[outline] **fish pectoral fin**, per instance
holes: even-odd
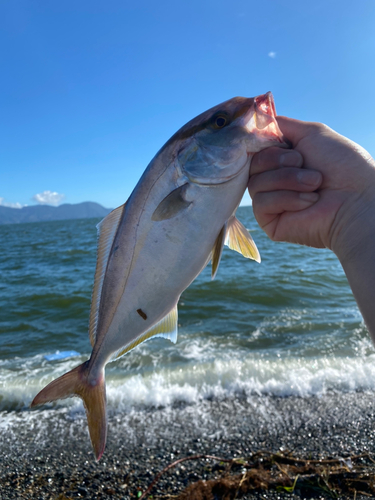
[[[232,215],[227,223],[227,232],[226,236],[225,243],[229,248],[242,254],[245,258],[249,258],[254,260],[260,263],[261,259],[260,255],[255,243],[247,229],[243,225],[236,217]]]
[[[212,260],[212,268],[211,277],[212,281],[215,278],[221,258],[225,239],[227,230],[227,223],[225,223],[220,232],[216,240],[211,254]]]
[[[112,356],[111,360],[117,359],[125,354],[131,350],[138,345],[152,338],[158,337],[165,338],[176,344],[177,340],[178,325],[177,324],[178,318],[177,303],[172,310],[157,323],[148,330],[142,334],[135,340],[123,348],[118,351]]]
[[[158,206],[155,210],[152,216],[152,221],[161,221],[165,220],[170,219],[176,216],[182,211],[186,209],[192,202],[186,200],[185,196],[187,188],[190,185],[187,183],[174,190],[162,200]]]
[[[100,301],[104,278],[108,261],[115,236],[126,204],[125,203],[111,212],[97,225],[98,235],[97,260],[92,297],[89,324],[89,336],[92,347],[95,343]]]

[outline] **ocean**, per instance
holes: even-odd
[[[197,414],[204,402],[237,398],[248,400],[255,396],[307,397],[375,389],[375,351],[340,264],[332,252],[270,241],[257,225],[250,207],[240,207],[237,216],[251,232],[262,257],[261,264],[246,259],[225,247],[216,280],[211,281],[209,266],[182,295],[179,304],[179,331],[176,345],[164,339],[153,339],[139,346],[118,360],[107,365],[106,372],[108,410],[110,415],[149,411],[153,408],[167,408],[182,404],[192,406]],[[7,429],[20,414],[26,422],[64,411],[71,419],[82,418],[84,410],[80,399],[67,399],[30,411],[29,405],[35,395],[50,381],[88,359],[91,349],[88,337],[88,320],[96,258],[97,218],[0,226],[0,427]],[[75,350],[77,355],[61,359],[47,359],[51,354]]]

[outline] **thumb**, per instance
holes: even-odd
[[[288,139],[292,142],[293,147],[296,147],[299,142],[305,137],[310,134],[311,134],[312,130],[316,124],[312,122],[307,122],[294,119],[287,117],[281,116],[277,116],[276,119],[281,130],[284,135]]]

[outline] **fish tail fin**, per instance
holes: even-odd
[[[103,454],[106,442],[107,428],[106,401],[106,397],[104,372],[94,385],[88,381],[88,372],[89,362],[87,361],[53,381],[38,393],[32,402],[31,407],[60,399],[75,396],[80,397],[83,401],[86,411],[87,418],[90,436],[96,459],[99,460]]]

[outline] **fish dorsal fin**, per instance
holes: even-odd
[[[89,325],[89,336],[92,347],[95,343],[97,326],[100,301],[103,283],[109,257],[112,246],[120,220],[125,208],[125,204],[110,212],[97,226],[98,234],[97,261],[92,296]]]
[[[227,230],[227,223],[225,223],[220,232],[215,242],[213,249],[211,253],[212,261],[212,268],[211,277],[212,281],[215,278],[221,258],[222,253],[226,234]]]
[[[172,310],[157,323],[148,330],[142,334],[136,339],[112,355],[111,360],[117,359],[125,354],[131,350],[138,345],[152,338],[158,337],[165,338],[169,340],[174,343],[178,342],[177,341],[177,321],[178,319],[177,304]]]
[[[240,221],[233,215],[229,219],[227,223],[227,232],[226,236],[225,243],[231,249],[241,253],[244,257],[252,259],[260,263],[261,259],[259,252],[250,234]]]

